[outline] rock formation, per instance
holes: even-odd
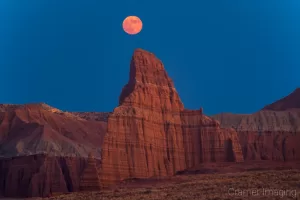
[[[83,172],[81,176],[80,185],[80,191],[95,191],[100,190],[100,181],[98,176],[98,172],[95,159],[90,152],[87,162],[87,163]]]
[[[87,157],[89,152],[93,152],[100,159],[100,149],[106,129],[106,123],[93,121],[88,121],[71,114],[63,112],[44,104],[27,104],[20,106],[2,106],[3,112],[0,111],[0,157],[8,157],[39,154],[44,153],[53,156],[72,156]]]
[[[87,120],[107,122],[109,114],[111,113],[107,112],[72,112],[73,115],[80,117]]]
[[[0,196],[15,196],[19,197],[42,196],[67,192],[79,191],[80,180],[86,161],[89,152],[96,154],[99,160],[101,153],[100,149],[106,129],[106,123],[93,121],[88,121],[71,114],[63,112],[44,104],[27,104],[25,105],[1,105],[0,116]]]
[[[300,110],[300,88],[296,88],[292,93],[285,97],[271,104],[264,107],[263,110],[283,111],[292,110]]]
[[[80,177],[86,163],[85,159],[72,157],[52,157],[45,155],[33,155],[31,156],[25,156],[1,159],[0,162],[0,196],[13,197],[25,197],[38,196],[45,197],[51,195],[59,194],[68,192],[79,191]]]
[[[300,160],[300,147],[297,142],[300,141],[300,103],[300,89],[296,89],[295,91],[286,97],[273,103],[265,107],[260,111],[253,114],[244,115],[225,113],[213,116],[216,120],[220,121],[222,127],[233,127],[238,133],[240,143],[242,147],[244,158],[247,160],[265,160],[288,161]]]
[[[202,162],[235,161],[243,161],[242,153],[238,140],[237,133],[232,129],[221,129],[218,122],[202,114],[202,109],[193,111],[185,109],[179,97],[172,81],[168,76],[161,61],[155,57],[152,53],[139,49],[135,50],[131,62],[129,80],[123,89],[119,99],[119,105],[108,118],[107,134],[105,136],[102,151],[102,163],[100,171],[100,178],[103,186],[116,181],[131,178],[144,178],[156,176],[161,176],[172,175],[179,171],[193,166]]]

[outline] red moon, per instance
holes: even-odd
[[[141,31],[143,26],[142,22],[139,17],[135,16],[129,16],[125,18],[122,25],[123,26],[123,30],[127,33],[131,35],[133,35],[137,34]]]

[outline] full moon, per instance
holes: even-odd
[[[123,26],[123,30],[127,33],[131,35],[137,34],[142,30],[142,26],[143,26],[142,22],[139,17],[135,16],[129,16],[125,18],[122,25]]]

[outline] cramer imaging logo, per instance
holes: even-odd
[[[289,198],[297,198],[297,191],[295,190],[282,189],[266,188],[259,188],[245,189],[229,188],[228,191],[228,195],[231,196],[249,197],[258,196],[272,197]]]

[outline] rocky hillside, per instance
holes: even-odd
[[[300,140],[300,114],[299,105],[300,90],[296,89],[293,93],[263,108],[261,111],[251,114],[244,115],[240,114],[223,113],[213,116],[213,118],[219,121],[224,128],[233,127],[239,134],[239,140],[243,150],[243,155],[246,160],[282,160],[280,161],[296,160],[300,160],[300,148],[298,144]]]
[[[1,105],[0,118],[0,157],[9,157],[29,155],[44,154],[55,156],[64,156],[87,157],[91,151],[98,159],[101,155],[101,146],[106,129],[106,123],[102,122],[88,121],[69,113],[60,111],[45,104],[27,104],[25,105]]]
[[[111,113],[108,112],[72,112],[70,113],[81,118],[91,121],[98,121],[107,122],[109,114]]]
[[[285,97],[271,104],[264,107],[263,110],[283,111],[292,110],[300,110],[300,88],[296,88],[292,93]]]

